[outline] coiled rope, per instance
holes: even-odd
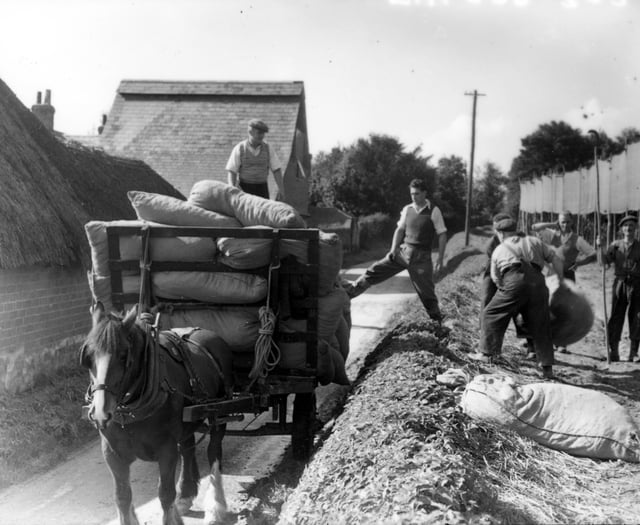
[[[277,316],[268,305],[260,307],[259,312],[260,325],[259,334],[255,345],[254,356],[254,363],[249,375],[252,385],[257,379],[266,377],[271,370],[279,363],[281,356],[281,352],[278,346],[273,340],[273,335],[275,328]]]

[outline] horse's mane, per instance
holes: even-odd
[[[92,328],[87,337],[85,343],[90,353],[92,353],[99,349],[103,350],[104,352],[111,353],[117,348],[119,333],[122,328],[122,323],[123,317],[117,314],[110,312]]]

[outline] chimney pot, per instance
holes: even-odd
[[[37,99],[36,103],[39,104],[41,104],[42,98],[42,93],[43,92],[39,91],[37,93]]]
[[[49,89],[48,88],[45,92],[45,104],[50,105],[51,103],[51,90]]]

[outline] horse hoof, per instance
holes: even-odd
[[[194,497],[189,497],[187,498],[180,498],[176,499],[175,504],[176,509],[181,517],[186,514],[190,509],[194,501]]]
[[[205,511],[204,522],[203,520],[204,525],[218,525],[222,524],[226,522],[227,512],[224,510],[217,509],[214,511]]]

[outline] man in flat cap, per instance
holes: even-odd
[[[538,363],[542,368],[543,377],[549,379],[553,377],[553,352],[549,308],[549,294],[542,271],[545,263],[551,263],[562,283],[562,264],[552,248],[537,238],[518,232],[515,220],[508,218],[496,222],[495,229],[501,242],[495,249],[491,257],[491,277],[497,287],[497,291],[483,311],[481,328],[480,351],[469,356],[473,359],[488,362],[501,353],[505,331],[510,321],[516,314],[521,314],[526,328],[532,339]]]
[[[571,212],[564,211],[559,214],[557,222],[540,222],[533,224],[531,228],[543,242],[552,246],[563,263],[563,274],[565,278],[575,282],[575,270],[579,267],[596,261],[597,255],[595,250],[584,238],[573,231],[573,218]],[[567,353],[566,347],[558,347],[559,353]]]
[[[635,237],[637,226],[637,218],[632,215],[626,215],[618,222],[618,227],[622,234],[622,238],[611,243],[604,254],[602,262],[608,266],[614,264],[615,276],[612,289],[611,314],[607,326],[610,355],[610,361],[619,361],[619,343],[625,319],[627,313],[630,344],[628,361],[633,362],[638,356],[638,349],[640,342],[640,244]]]
[[[427,199],[427,186],[423,180],[413,179],[409,186],[410,195],[412,202],[403,208],[392,238],[390,250],[384,258],[372,264],[357,280],[345,288],[350,298],[355,298],[373,285],[380,283],[406,269],[421,301],[431,319],[441,324],[442,317],[435,292],[433,278],[434,268],[432,264],[431,254],[434,237],[438,237],[438,255],[435,265],[436,274],[442,268],[447,240],[446,234],[447,230],[440,209]]]
[[[241,189],[245,192],[268,199],[269,193],[267,180],[270,171],[272,172],[279,191],[278,199],[284,201],[285,194],[281,163],[274,149],[264,140],[265,135],[269,130],[268,126],[262,121],[257,119],[252,119],[248,125],[248,138],[237,144],[233,149],[226,166],[228,174],[228,183]]]
[[[504,219],[511,219],[511,214],[502,212],[495,215],[492,219],[493,230],[494,232],[487,244],[485,248],[485,253],[487,256],[487,261],[484,269],[481,294],[481,312],[487,306],[497,291],[497,287],[491,276],[491,261],[492,255],[495,249],[501,242],[496,229],[497,224]],[[535,353],[533,341],[527,334],[522,325],[521,316],[517,315],[512,319],[516,330],[517,338],[526,339],[527,359],[535,359]],[[479,321],[482,322],[482,314]]]

